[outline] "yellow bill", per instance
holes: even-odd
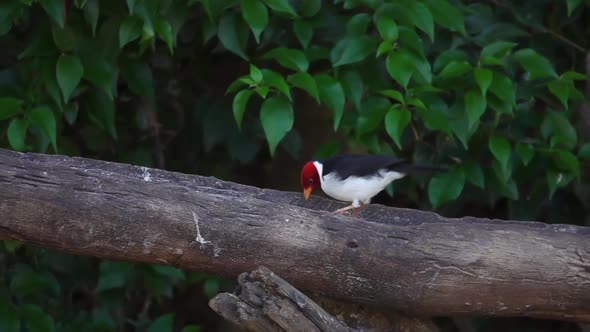
[[[306,200],[308,200],[311,193],[313,189],[311,188],[313,187],[307,187],[309,188],[305,188],[303,192],[305,199]]]

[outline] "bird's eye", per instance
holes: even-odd
[[[309,178],[308,181],[309,184],[311,184],[315,181],[311,178]]]

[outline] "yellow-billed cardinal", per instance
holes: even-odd
[[[413,171],[438,171],[446,169],[445,167],[428,165],[413,164],[405,160],[390,156],[380,155],[346,154],[342,154],[323,160],[316,160],[308,161],[303,167],[301,173],[301,183],[305,199],[308,200],[313,190],[320,188],[328,195],[335,199],[352,203],[351,205],[334,211],[335,214],[341,214],[346,211],[355,209],[351,215],[356,216],[370,202],[373,197],[383,190],[391,182],[401,178]]]

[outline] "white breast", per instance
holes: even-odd
[[[384,169],[379,171],[378,175],[369,178],[357,177],[349,177],[344,180],[339,179],[334,173],[330,173],[324,176],[320,176],[321,188],[326,194],[338,200],[352,202],[355,207],[360,206],[360,203],[369,204],[371,199],[386,187],[390,183],[405,176],[404,174]],[[323,165],[317,162],[313,162],[321,175],[322,173]]]

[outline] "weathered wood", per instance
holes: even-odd
[[[326,214],[313,210],[331,210],[343,205],[317,196],[305,203],[301,194],[262,189],[221,181],[216,179],[80,158],[18,153],[0,149],[0,236],[19,239],[32,244],[76,254],[143,262],[160,263],[231,277],[264,265],[302,291],[327,295],[351,302],[382,306],[424,316],[468,314],[552,318],[590,322],[590,228],[529,222],[505,221],[473,218],[449,219],[432,213],[373,205],[363,211],[363,220]]]
[[[333,317],[310,299],[281,278],[265,267],[261,267],[250,273],[242,273],[238,279],[240,285],[235,294],[222,293],[213,298],[209,303],[210,307],[223,317],[250,331],[259,331],[261,326],[266,329],[270,328],[274,331],[303,332],[352,332],[356,330],[347,327],[344,323]],[[252,326],[251,321],[256,321],[259,326]]]

